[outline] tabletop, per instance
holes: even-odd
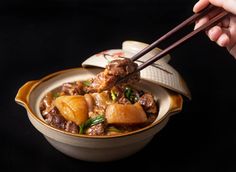
[[[46,140],[30,123],[24,109],[15,103],[14,98],[19,88],[26,82],[30,80],[40,79],[44,76],[57,71],[81,66],[81,62],[95,53],[108,49],[119,48],[124,40],[135,40],[150,43],[192,14],[192,7],[196,1],[186,0],[167,1],[163,0],[129,0],[125,1],[119,0],[110,1],[106,0],[80,0],[18,1],[0,1],[0,46],[1,106],[0,111],[2,120],[0,125],[1,141],[1,168],[8,170],[54,171],[77,170],[89,171],[96,170],[122,170],[126,169],[152,171],[203,171],[236,171],[236,134],[235,116],[236,78],[236,62],[232,56],[228,54],[227,50],[219,47],[213,43],[202,33],[189,41],[171,53],[172,58],[170,63],[184,78],[192,94],[192,101],[185,99],[182,112],[171,117],[168,123],[153,139],[144,149],[132,156],[121,160],[107,163],[91,163],[73,159],[62,154],[52,147]],[[162,49],[173,39],[160,45]],[[185,31],[192,31],[191,27]]]

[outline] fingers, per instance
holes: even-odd
[[[217,41],[220,37],[222,34],[223,33],[221,28],[218,26],[216,26],[212,28],[207,32],[207,34],[211,41]]]
[[[198,12],[202,10],[209,4],[209,0],[200,0],[194,5],[193,9],[193,12],[197,13]]]
[[[209,17],[207,16],[205,17],[204,17],[198,20],[195,24],[194,30],[195,30],[209,21]]]
[[[225,33],[223,33],[218,39],[216,42],[219,46],[224,47],[228,46],[230,42],[230,40],[229,36]]]
[[[212,41],[216,42],[219,46],[224,47],[228,46],[230,42],[230,38],[229,35],[226,30],[224,30],[220,27],[218,26],[216,26],[212,28],[207,32],[207,34],[211,41]]]
[[[207,31],[206,32],[208,36],[212,41],[216,42],[219,46],[223,47],[227,47],[227,48],[232,55],[236,58],[236,16],[231,16],[229,19],[229,17],[225,19],[220,23],[216,26]],[[195,5],[192,10],[196,13],[200,12],[202,10],[207,7],[210,3],[216,6],[224,8],[226,11],[230,12],[235,15],[236,15],[236,0],[199,0]],[[211,19],[210,15],[205,17],[196,22],[194,30],[195,29],[196,29],[207,22]]]

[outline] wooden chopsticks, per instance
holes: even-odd
[[[181,29],[188,25],[193,23],[197,20],[204,16],[208,13],[214,10],[216,10],[220,11],[221,9],[216,7],[212,5],[209,5],[209,6],[199,13],[197,13],[193,15],[187,19],[171,30],[164,35],[162,36],[157,40],[142,50],[131,58],[132,61],[134,61],[138,59],[144,55],[148,52],[155,48],[157,45],[174,34]]]
[[[138,67],[136,71],[126,76],[120,80],[119,81],[127,79],[128,77],[134,73],[138,72],[143,69],[150,65],[161,58],[166,55],[171,51],[188,40],[202,31],[208,28],[218,24],[221,20],[229,14],[229,13],[221,8],[216,7],[211,5],[209,5],[209,6],[200,12],[193,15],[187,19],[170,31],[148,46],[132,57],[131,60],[134,61],[146,54],[153,49],[161,42],[165,40],[186,26],[193,23],[202,17],[210,13],[211,12],[216,14],[217,15],[212,18],[205,24],[193,31],[178,40],[168,47],[139,66]]]

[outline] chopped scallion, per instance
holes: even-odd
[[[58,92],[54,93],[53,94],[53,98],[55,99],[60,96],[60,93]]]
[[[91,81],[87,80],[82,82],[84,84],[82,85],[89,86],[91,85]]]
[[[90,118],[84,123],[79,126],[80,128],[80,129],[79,133],[82,134],[83,134],[85,129],[90,127],[96,125],[105,121],[105,119],[104,115],[99,115],[93,118]]]
[[[114,102],[117,98],[117,93],[115,93],[112,89],[111,92],[111,97]]]

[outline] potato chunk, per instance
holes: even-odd
[[[121,124],[119,125],[125,124],[130,125],[137,124],[141,124],[147,121],[147,117],[142,107],[139,103],[131,104],[122,104],[114,103],[116,104],[112,104],[107,107],[105,115],[107,120],[108,124]]]
[[[88,118],[88,106],[84,97],[85,96],[61,96],[57,98],[54,103],[57,108],[60,112],[61,114],[66,120],[71,121],[79,125],[85,122]]]

